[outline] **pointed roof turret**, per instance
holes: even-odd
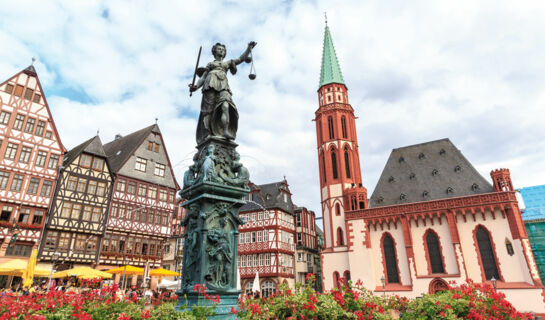
[[[327,84],[334,83],[345,84],[338,61],[334,47],[332,39],[327,22],[326,23],[323,48],[319,88]]]

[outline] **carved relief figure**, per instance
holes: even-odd
[[[209,283],[216,287],[222,288],[228,286],[231,281],[230,273],[232,264],[232,257],[231,244],[228,231],[225,230],[226,222],[227,218],[222,218],[219,220],[220,228],[212,229],[208,235],[209,245],[207,251],[210,262],[210,266]]]

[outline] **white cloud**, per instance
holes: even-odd
[[[449,137],[485,176],[496,167],[510,167],[515,185],[519,187],[545,183],[544,82],[545,78],[543,2],[481,1],[446,2],[426,1],[356,1],[332,2],[327,1],[163,2],[132,1],[128,2],[13,2],[0,13],[0,40],[4,44],[0,57],[0,77],[7,78],[27,65],[33,55],[39,58],[36,66],[64,144],[70,148],[90,137],[99,129],[104,142],[110,141],[116,133],[127,134],[150,124],[158,117],[176,173],[180,179],[194,152],[194,134],[201,95],[188,96],[187,85],[191,80],[198,47],[203,46],[202,65],[211,59],[210,48],[215,41],[227,44],[228,57],[237,57],[251,39],[259,42],[254,52],[257,80],[251,82],[247,77],[249,66],[244,64],[230,82],[240,114],[238,140],[241,156],[256,183],[278,181],[286,174],[296,203],[320,212],[314,118],[316,108],[323,30],[323,12],[327,11],[333,38],[352,104],[358,116],[357,126],[364,183],[371,193],[392,148]]]

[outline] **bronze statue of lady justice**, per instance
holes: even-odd
[[[248,63],[252,62],[251,51],[255,46],[257,42],[251,41],[246,49],[239,58],[225,61],[226,49],[225,45],[217,42],[212,48],[212,53],[216,59],[203,68],[196,68],[196,73],[199,77],[198,83],[189,84],[189,89],[191,93],[202,87],[202,94],[201,111],[199,117],[196,134],[197,145],[201,143],[209,136],[220,137],[229,140],[234,140],[235,138],[238,126],[238,111],[232,99],[232,93],[229,87],[227,76],[227,69],[234,75],[238,71],[236,66],[244,62]],[[255,74],[251,74],[250,79],[255,79]]]

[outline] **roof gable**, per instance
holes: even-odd
[[[82,153],[84,152],[90,154],[106,158],[106,154],[99,136],[94,136],[94,137],[73,148],[65,154],[63,161],[66,165],[70,163]]]
[[[441,199],[493,192],[492,185],[480,175],[477,171],[458,149],[453,145],[449,139],[443,139],[425,143],[393,149],[379,180],[370,199],[370,207],[377,207]]]
[[[116,173],[121,169],[124,164],[149,135],[152,132],[156,132],[160,134],[160,131],[156,123],[154,125],[147,127],[120,138],[114,140],[104,145],[104,149],[110,163],[112,171]]]
[[[263,207],[267,209],[278,208],[286,212],[294,214],[294,205],[291,198],[291,194],[286,180],[282,181],[259,185],[250,184],[250,190],[251,202],[248,202],[239,209],[240,212],[260,210],[263,210]]]
[[[33,93],[33,97],[40,96],[37,102],[31,102],[34,104],[38,104],[44,106],[47,113],[47,117],[50,123],[51,129],[54,136],[54,140],[58,143],[59,148],[62,152],[66,152],[66,149],[62,143],[60,136],[58,132],[49,106],[38,76],[33,64],[24,69],[0,83],[0,90],[5,91],[6,87],[8,83],[12,85],[18,85],[27,86],[34,91]],[[27,80],[23,82],[17,81],[21,79],[21,75],[27,78]],[[19,96],[19,100],[23,98],[23,95]],[[4,104],[8,104],[8,101],[3,101]]]

